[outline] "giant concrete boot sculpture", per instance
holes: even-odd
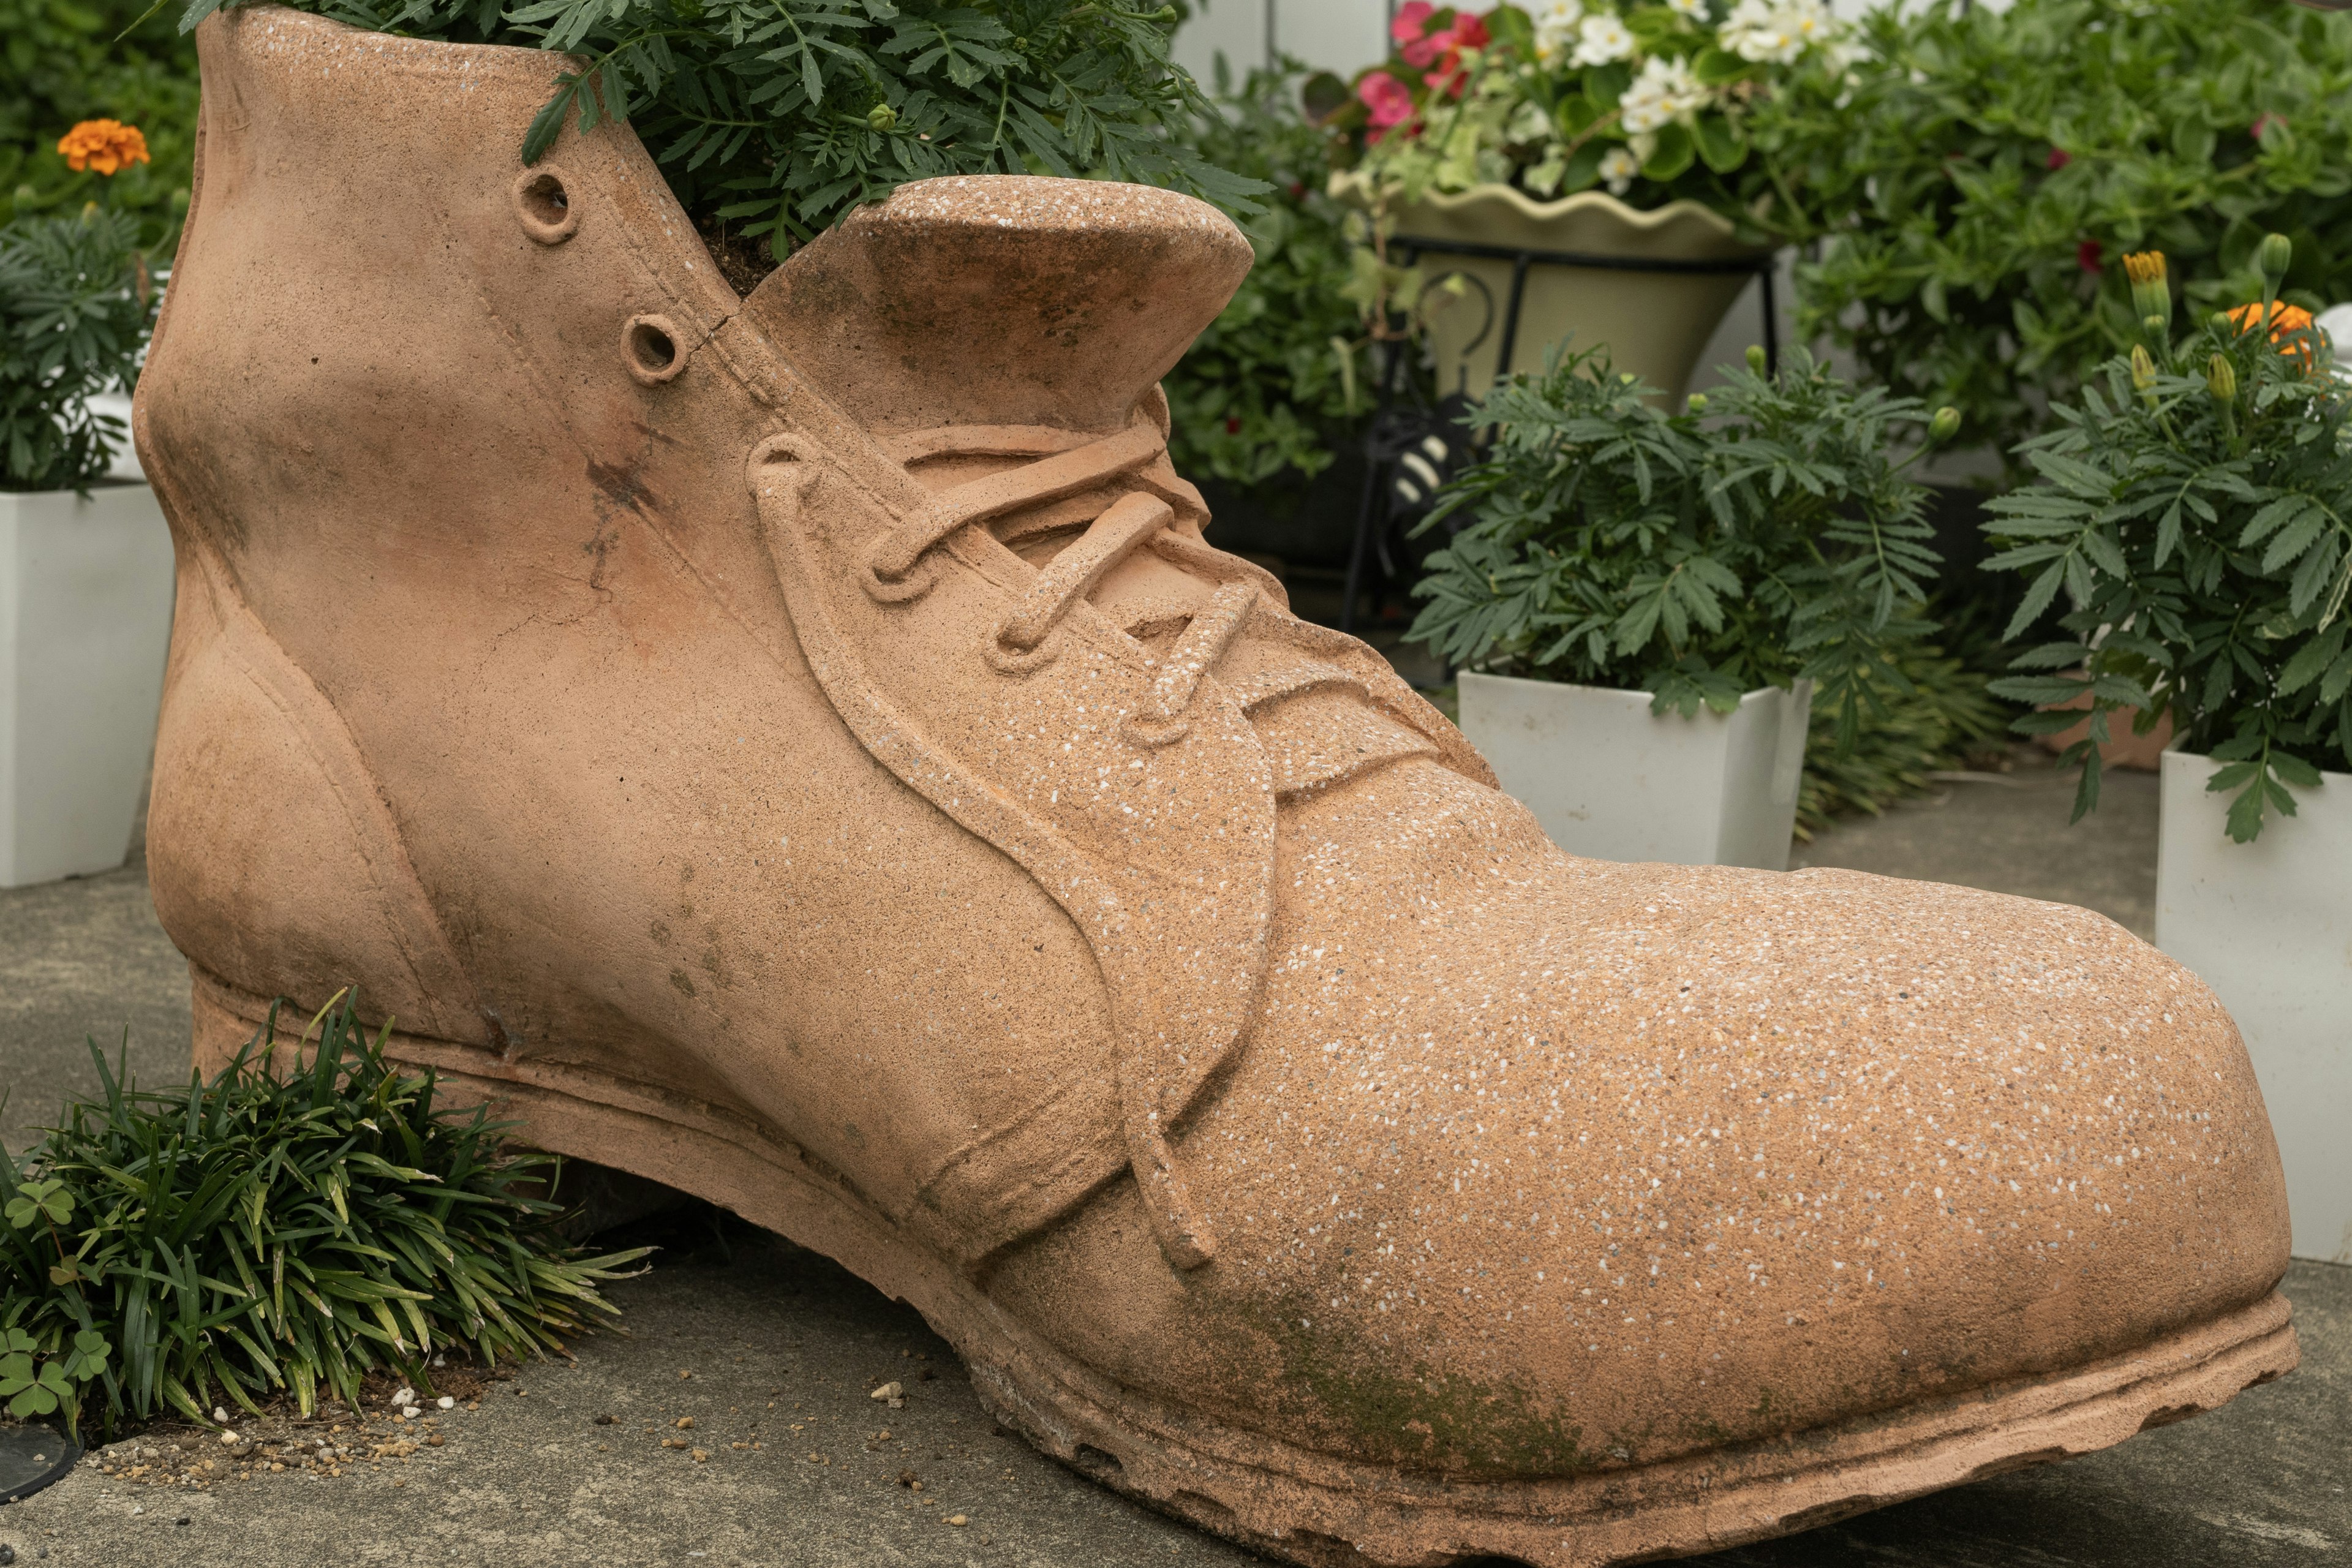
[[[252,7],[205,21],[200,187],[140,398],[142,455],[176,530],[181,586],[149,837],[157,908],[194,970],[200,1057],[217,1058],[282,994],[310,1006],[348,980],[396,1024],[394,1052],[522,1117],[538,1142],[698,1192],[822,1250],[919,1309],[962,1353],[982,1400],[1046,1450],[1213,1530],[1304,1563],[1443,1563],[1474,1552],[1579,1565],[1709,1549],[2123,1438],[2291,1368],[2281,1170],[2239,1036],[2204,985],[2114,924],[2081,910],[1854,875],[1605,865],[1557,853],[1453,730],[1357,642],[1295,621],[1272,579],[1202,542],[1199,498],[1169,467],[1156,384],[1249,265],[1238,233],[1206,205],[1137,186],[1021,179],[936,180],[861,213],[739,300],[625,127],[566,136],[535,170],[516,151],[558,64],[541,53],[404,42]]]

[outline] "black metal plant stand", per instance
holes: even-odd
[[[1394,574],[1385,542],[1394,512],[1398,467],[1435,436],[1444,442],[1438,413],[1415,393],[1405,402],[1410,339],[1388,339],[1376,378],[1375,410],[1364,437],[1367,469],[1348,571],[1339,629],[1353,632],[1368,555],[1376,549],[1381,554],[1383,580]],[[1777,374],[1779,348],[1773,285],[1774,256],[1738,259],[1646,258],[1572,251],[1525,248],[1421,237],[1397,237],[1389,242],[1405,268],[1414,265],[1423,253],[1511,261],[1511,281],[1502,317],[1496,361],[1499,374],[1507,374],[1515,349],[1527,279],[1532,267],[1541,265],[1595,270],[1710,275],[1752,273],[1759,279],[1763,340],[1768,374]],[[1474,352],[1486,336],[1484,327],[1464,352]]]

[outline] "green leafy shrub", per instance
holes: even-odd
[[[296,7],[371,30],[445,41],[534,47],[582,56],[585,68],[564,73],[521,148],[525,162],[536,162],[572,115],[583,128],[626,117],[658,159],[674,191],[708,236],[754,243],[775,260],[859,205],[881,199],[904,182],[939,175],[994,173],[1096,175],[1169,186],[1244,208],[1257,187],[1205,163],[1171,129],[1212,110],[1188,74],[1170,64],[1167,43],[1178,12],[1034,0],[723,0],[688,5],[664,0],[296,0]],[[219,7],[223,0],[185,0],[184,29]],[[741,254],[735,276],[772,264]]]
[[[1762,375],[1760,350],[1719,394],[1669,416],[1643,401],[1655,391],[1612,371],[1603,350],[1555,357],[1545,371],[1501,383],[1474,417],[1494,429],[1488,458],[1454,479],[1425,528],[1459,512],[1467,518],[1412,592],[1428,602],[1409,633],[1454,665],[1654,694],[1657,710],[1734,710],[1745,691],[1811,677],[1846,747],[1880,690],[1906,690],[1898,656],[1930,627],[1918,607],[1939,565],[1922,516],[1925,495],[1890,452],[1904,437],[1949,437],[1952,420],[1880,389],[1856,390],[1795,350],[1773,379]]]
[[[141,20],[146,0],[0,0],[0,225],[23,215],[76,211],[92,199],[138,218],[139,242],[151,255],[165,256],[188,204],[198,97],[195,52],[166,17]],[[109,177],[89,170],[75,173],[57,150],[58,141],[78,121],[102,117],[138,126],[145,136],[151,161]]]
[[[2013,667],[2047,673],[2010,677],[1993,689],[2022,702],[2053,705],[2090,694],[2090,730],[2061,760],[2082,770],[2074,816],[2095,808],[2112,714],[2134,707],[2143,733],[2168,711],[2185,747],[2227,763],[2207,787],[2235,794],[2226,821],[2233,840],[2256,838],[2268,811],[2294,814],[2294,787],[2319,785],[2319,761],[2332,753],[2352,766],[2352,655],[2344,612],[2352,580],[2352,385],[2336,376],[2326,336],[2274,304],[2292,247],[2281,235],[2257,247],[2265,281],[2260,306],[2203,319],[2175,337],[2160,270],[2142,289],[2145,341],[2057,411],[2059,427],[2020,448],[2039,482],[1990,503],[1988,529],[2011,545],[1987,564],[2032,576],[2008,635],[2017,637],[2064,592],[2071,608],[2059,621],[2071,637],[2026,650]],[[2018,730],[2053,734],[2082,721],[2081,710],[2027,714]]]
[[[2046,426],[2049,410],[2137,336],[2120,256],[2147,247],[2166,251],[2197,310],[2237,304],[2258,292],[2253,249],[2266,228],[2292,237],[2288,298],[2314,310],[2352,296],[2352,16],[2228,0],[2020,0],[2005,9],[1940,0],[1908,16],[1881,9],[1866,20],[1868,47],[1847,85],[1801,78],[1759,107],[1757,138],[1780,176],[1778,215],[1795,237],[1823,239],[1821,261],[1799,268],[1801,336],[1828,335],[1881,384],[1961,410],[1973,435],[2006,449]]]
[[[587,1258],[553,1234],[558,1207],[534,1194],[551,1158],[503,1148],[508,1123],[436,1105],[435,1079],[397,1072],[360,1026],[346,995],[312,1021],[319,1038],[308,1058],[276,1042],[273,1021],[215,1076],[170,1093],[143,1092],[120,1080],[93,1045],[103,1094],[73,1104],[23,1163],[0,1151],[0,1383],[17,1415],[63,1410],[68,1426],[112,1433],[172,1409],[199,1423],[217,1401],[255,1412],[263,1398],[289,1394],[307,1415],[322,1391],[355,1405],[364,1373],[382,1367],[429,1389],[433,1353],[465,1346],[480,1361],[546,1352],[614,1310],[596,1289],[646,1249]]]
[[[1244,224],[1257,259],[1231,301],[1164,381],[1172,417],[1171,450],[1181,471],[1253,486],[1286,474],[1310,479],[1333,462],[1333,447],[1357,433],[1371,400],[1356,378],[1360,312],[1347,293],[1351,275],[1350,214],[1321,190],[1327,137],[1299,111],[1295,86],[1305,68],[1286,59],[1276,69],[1252,70],[1236,93],[1220,57],[1215,96],[1222,118],[1197,122],[1192,143],[1202,161],[1265,184],[1272,193],[1262,210]]]
[[[1898,649],[1891,662],[1902,679],[1874,682],[1869,718],[1848,748],[1837,744],[1837,714],[1826,709],[1814,709],[1797,807],[1796,837],[1808,841],[1839,817],[1857,814],[1880,815],[1893,804],[1929,789],[1935,771],[1966,767],[1972,752],[1993,746],[2011,720],[2011,710],[1989,693],[1989,678],[1967,658],[1953,656],[1934,643],[1918,642]]]
[[[134,216],[90,206],[77,216],[26,216],[0,230],[0,489],[41,490],[84,488],[107,469],[111,444],[123,440],[122,421],[89,410],[89,396],[135,382],[139,357],[152,322],[156,301],[142,253],[135,247],[140,226]]]

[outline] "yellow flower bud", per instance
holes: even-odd
[[[2145,346],[2137,344],[2131,349],[2130,364],[2132,380],[2135,387],[2144,392],[2153,385],[2156,376],[2156,367]]]
[[[1962,416],[1956,407],[1946,405],[1935,410],[1928,427],[1928,439],[1938,444],[1948,441],[1957,434],[1962,424]]]
[[[2210,393],[2216,402],[2227,405],[2233,404],[2238,392],[2238,384],[2233,366],[2226,356],[2217,353],[2210,356],[2207,382]]]
[[[1751,372],[1759,374],[1765,371],[1767,361],[1764,350],[1759,345],[1750,345],[1746,352],[1746,361]]]
[[[2145,321],[2154,321],[2158,328],[2169,321],[2172,304],[2168,285],[2166,258],[2160,250],[2126,254],[2123,259],[2136,311]]]
[[[1705,394],[1694,393],[1688,395],[1686,402],[1686,412],[1694,416],[1704,414],[1708,405],[1708,399]]]

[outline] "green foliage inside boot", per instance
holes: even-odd
[[[170,1411],[202,1423],[217,1404],[256,1412],[261,1400],[284,1394],[307,1415],[324,1394],[355,1405],[364,1374],[380,1368],[429,1389],[435,1354],[465,1349],[481,1363],[548,1351],[615,1311],[596,1289],[648,1249],[585,1258],[554,1232],[559,1206],[539,1195],[557,1162],[503,1145],[510,1123],[436,1104],[434,1077],[407,1075],[383,1058],[384,1032],[368,1039],[347,997],[338,999],[289,1047],[267,1026],[217,1074],[169,1092],[142,1091],[119,1078],[93,1045],[102,1093],[68,1103],[59,1121],[24,1160],[0,1152],[0,1402],[14,1417],[49,1416],[103,1436]]]
[[[430,40],[541,47],[578,57],[531,127],[521,155],[535,163],[572,118],[583,129],[626,118],[659,161],[674,191],[702,229],[762,244],[777,259],[859,205],[881,199],[904,182],[940,175],[994,173],[1109,177],[1169,187],[1242,207],[1260,186],[1213,168],[1168,132],[1213,110],[1188,74],[1171,65],[1167,48],[1179,13],[1030,0],[293,0],[294,6],[365,29]],[[221,6],[223,0],[184,0],[184,29]]]

